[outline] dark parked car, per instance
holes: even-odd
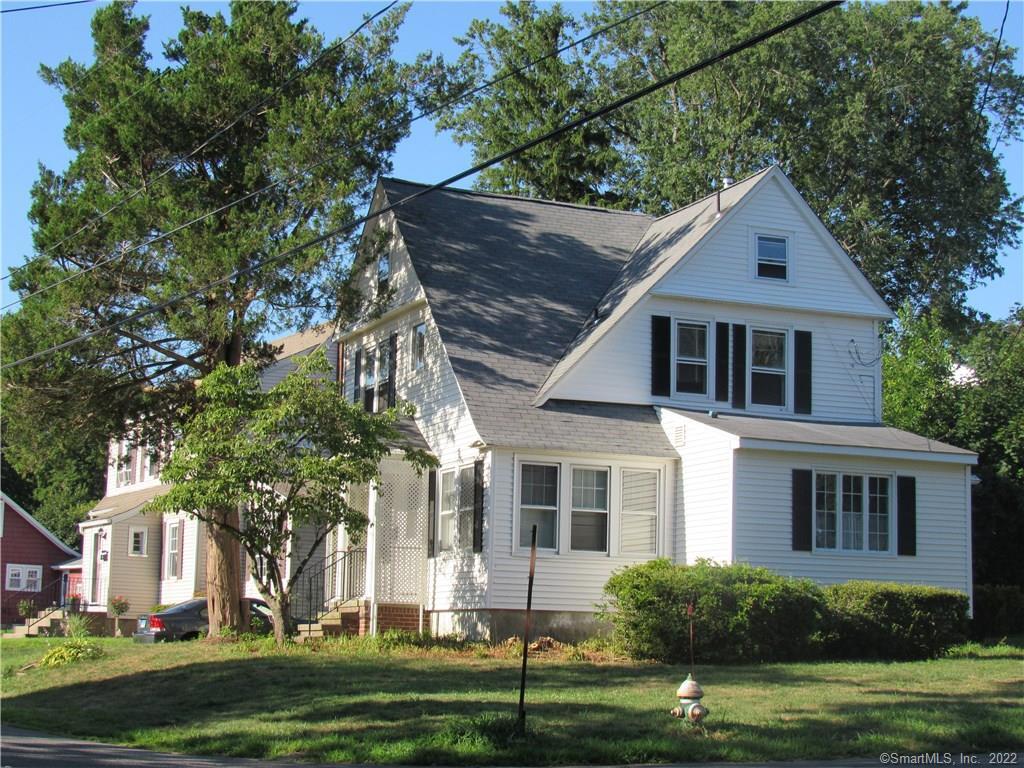
[[[136,642],[148,643],[177,640],[190,640],[204,637],[208,632],[208,614],[207,601],[204,597],[184,602],[154,613],[139,616],[137,627],[133,637]],[[249,607],[252,630],[258,632],[269,632],[273,626],[272,612],[267,604],[260,600],[246,598]]]

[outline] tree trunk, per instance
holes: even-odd
[[[287,593],[265,597],[272,612],[274,621],[274,635],[276,644],[279,648],[284,645],[289,634],[291,620],[290,609],[290,595]]]
[[[209,636],[216,637],[225,629],[236,632],[242,628],[241,607],[241,593],[239,583],[240,558],[237,540],[228,531],[225,526],[238,530],[239,522],[238,511],[233,509],[215,510],[211,514],[212,521],[207,525],[207,592],[209,623]]]

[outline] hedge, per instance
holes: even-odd
[[[705,560],[691,566],[675,565],[666,560],[657,560],[617,571],[606,584],[602,616],[613,624],[616,644],[633,657],[678,663],[689,659],[687,603],[695,604],[695,656],[701,663],[807,660],[821,657],[907,659],[936,657],[965,637],[967,596],[953,591],[921,586],[857,581],[821,589],[808,580],[791,579],[765,569],[744,564],[721,566]]]
[[[680,663],[689,657],[688,603],[694,603],[696,624],[695,655],[703,662],[794,660],[813,656],[817,642],[815,635],[825,605],[819,590],[809,581],[787,579],[768,570],[741,564],[724,567],[705,561],[692,566],[676,566],[662,559],[618,571],[605,586],[607,601],[601,615],[613,623],[616,641],[633,657]]]

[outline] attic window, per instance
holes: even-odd
[[[764,235],[756,235],[756,273],[758,278],[776,279],[784,281],[788,279],[788,239],[783,237]]]
[[[388,254],[383,254],[378,258],[377,267],[377,292],[379,296],[388,290],[391,273],[390,258]]]

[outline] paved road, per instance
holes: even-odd
[[[191,756],[161,753],[52,736],[35,732],[4,726],[0,730],[0,768],[126,768],[130,766],[144,766],[148,768],[255,768],[262,765],[271,768],[332,768],[323,764],[281,762],[236,758]],[[869,758],[821,762],[777,762],[761,764],[710,763],[690,764],[690,768],[816,768],[821,765],[830,768],[864,768],[901,764],[899,760],[886,761]],[[932,761],[919,760],[912,762],[908,760],[902,764],[936,764],[963,765],[956,754],[951,755],[951,762],[944,764],[943,753],[931,753],[938,757]],[[987,766],[991,764],[987,753],[978,755],[972,765]],[[1017,757],[1010,764],[1024,766],[1024,753],[1008,753]],[[346,764],[344,768],[368,768],[372,767]],[[685,768],[682,766],[657,766],[657,768]]]

